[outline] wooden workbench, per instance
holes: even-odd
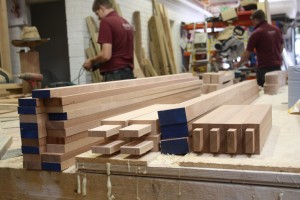
[[[191,154],[184,156],[161,155],[157,153],[151,153],[146,157],[135,160],[111,160],[102,158],[98,160],[93,158],[99,156],[88,152],[77,157],[77,166],[60,173],[40,171],[30,171],[22,169],[22,156],[0,161],[0,179],[6,181],[0,181],[0,199],[113,199],[112,195],[117,199],[206,199],[227,200],[238,199],[248,200],[259,199],[270,199],[289,200],[300,199],[300,157],[299,153],[300,147],[300,116],[287,114],[287,87],[283,87],[278,95],[263,95],[261,90],[261,96],[252,104],[262,104],[269,103],[273,105],[273,126],[261,155],[249,156],[234,156],[205,154],[201,155]],[[93,159],[93,163],[85,161]],[[107,189],[111,183],[111,190]]]

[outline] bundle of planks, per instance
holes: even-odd
[[[157,104],[155,105],[149,106],[126,113],[102,120],[101,122],[102,126],[89,130],[89,136],[103,137],[107,139],[107,142],[97,146],[92,147],[92,151],[93,153],[110,155],[120,151],[123,154],[137,155],[141,155],[149,151],[159,152],[160,133],[159,128],[157,123],[151,123],[149,119],[149,115],[155,116],[158,120],[157,111],[167,109],[175,106],[172,104]],[[142,119],[148,117],[147,121]]]
[[[234,72],[232,71],[220,71],[216,73],[204,73],[203,76],[203,81],[202,94],[207,94],[215,91],[229,86],[233,84],[234,74]]]
[[[19,104],[18,110],[20,122],[20,131],[22,144],[23,162],[23,168],[30,169],[41,170],[41,154],[46,152],[46,128],[45,124],[48,119],[48,117],[45,111],[44,103],[41,99],[29,98],[21,98],[18,100]]]
[[[204,114],[224,104],[247,104],[254,100],[258,95],[258,87],[255,80],[243,82],[215,92],[188,100],[181,103],[169,105],[156,105],[137,110],[110,118],[105,119],[100,122],[103,125],[89,131],[89,136],[96,137],[94,136],[107,138],[107,142],[97,146],[92,147],[92,153],[104,155],[113,155],[118,152],[125,154],[140,156],[150,151],[160,151],[165,154],[171,154],[182,155],[191,151],[191,141],[192,123]]]
[[[224,105],[192,123],[193,131],[193,152],[220,154],[218,153],[237,154],[259,154],[262,150],[272,126],[272,112],[271,105]]]
[[[60,171],[65,169],[74,163],[74,158],[76,155],[86,151],[108,140],[104,137],[88,137],[88,129],[92,129],[101,125],[101,120],[115,115],[130,111],[150,105],[158,103],[170,102],[183,101],[187,98],[193,98],[200,95],[201,87],[201,82],[197,77],[193,77],[192,74],[180,74],[175,75],[147,78],[83,85],[67,87],[35,90],[31,93],[33,98],[19,99],[19,108],[22,143],[22,148],[23,152],[28,159],[24,160],[24,167],[31,169],[38,169]],[[143,131],[148,128],[142,127],[133,127],[135,130],[139,128]],[[132,137],[130,134],[124,133],[125,137]],[[23,139],[29,139],[29,141],[23,143]],[[150,137],[152,141],[157,139]]]
[[[167,154],[176,154],[180,155],[188,153],[190,150],[191,145],[189,145],[190,138],[191,128],[192,123],[204,114],[222,105],[233,105],[248,104],[258,97],[259,93],[259,90],[255,80],[251,80],[249,81],[245,81],[211,93],[206,95],[201,96],[182,103],[175,109],[166,110],[158,112],[159,116],[159,122],[161,126],[162,134],[161,148],[161,152]],[[179,144],[182,148],[178,148]]]
[[[286,71],[273,71],[265,74],[264,92],[266,94],[268,94],[273,95],[278,93],[279,88],[285,85],[286,85],[287,78],[287,74]]]

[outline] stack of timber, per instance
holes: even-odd
[[[42,168],[41,154],[46,151],[46,128],[45,124],[47,120],[48,116],[45,112],[45,107],[41,99],[31,98],[19,98],[19,104],[18,111],[20,123],[20,131],[22,144],[23,162],[23,167],[27,169],[41,170]]]
[[[174,75],[131,80],[127,80],[68,87],[35,90],[31,93],[33,98],[24,99],[20,99],[19,104],[19,110],[21,126],[21,134],[22,138],[26,138],[35,139],[33,145],[22,143],[24,147],[33,146],[34,151],[28,151],[25,147],[23,153],[30,154],[36,154],[40,156],[41,168],[44,170],[57,171],[61,171],[74,164],[76,155],[89,150],[93,147],[109,140],[104,137],[88,137],[88,130],[101,126],[101,120],[109,117],[157,103],[174,103],[181,102],[200,95],[201,91],[201,80],[191,74],[180,74]],[[25,104],[21,103],[26,100],[38,102]],[[138,136],[148,137],[146,132],[140,136],[140,132]],[[149,136],[149,140],[153,141],[156,139]],[[156,142],[150,142],[154,148]],[[32,135],[27,137],[27,133]],[[136,125],[133,130],[136,131]]]
[[[287,75],[286,71],[272,71],[274,72],[269,72],[265,74],[265,80],[264,89],[264,93],[267,94],[274,95],[278,93],[279,88],[285,85],[286,85]]]
[[[175,106],[172,104],[156,104],[119,115],[109,118],[105,119],[101,121],[102,126],[89,130],[89,136],[94,137],[102,137],[107,139],[107,141],[101,145],[92,147],[92,151],[93,153],[110,155],[120,151],[122,154],[139,155],[144,154],[149,151],[153,151],[158,152],[159,150],[160,135],[159,132],[152,132],[152,126],[146,122],[142,124],[137,124],[132,121],[135,119],[147,114],[170,108]]]
[[[149,43],[151,58],[153,65],[154,69],[158,75],[174,74],[178,73],[178,68],[176,64],[174,52],[174,48],[172,35],[169,18],[168,17],[167,11],[164,6],[158,3],[157,0],[153,0],[154,15],[149,19],[148,24],[149,33],[150,39]]]
[[[161,146],[162,151],[166,154],[184,154],[188,153],[191,148],[189,144],[189,139],[190,135],[187,135],[187,130],[190,130],[191,125],[195,119],[208,112],[222,105],[241,105],[250,103],[259,96],[259,89],[257,85],[255,80],[248,80],[211,93],[206,95],[201,96],[179,104],[177,108],[158,112],[159,116],[159,122],[165,127],[162,130],[162,135],[167,135],[172,140],[168,139],[165,143],[166,147],[162,141]],[[186,147],[179,152],[176,146],[179,142]]]
[[[228,154],[260,154],[265,143],[272,126],[272,112],[271,105],[224,105],[192,123],[193,131],[193,151],[201,153]]]
[[[109,140],[104,143],[92,148],[92,153],[104,155],[111,155],[119,152],[128,155],[137,155],[141,156],[147,152],[160,150],[163,154],[170,154],[183,155],[191,151],[191,141],[192,123],[204,114],[224,104],[248,104],[258,97],[258,87],[255,80],[243,82],[218,91],[177,104],[169,105],[156,105],[152,107],[145,108],[110,118],[101,121],[102,126],[96,128],[89,131],[90,136],[104,137]],[[155,142],[154,147],[152,147],[152,142],[149,142],[151,136]],[[127,135],[130,139],[125,139]],[[160,144],[159,148],[156,144]]]
[[[234,75],[233,71],[220,71],[216,73],[204,73],[203,76],[203,81],[202,94],[207,94],[215,91],[229,86],[233,84]]]

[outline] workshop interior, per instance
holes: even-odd
[[[294,0],[0,0],[0,178],[0,200],[39,199],[122,199],[171,200],[175,199],[226,200],[251,200],[255,199],[274,200],[300,200],[300,144],[300,0]]]

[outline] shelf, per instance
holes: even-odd
[[[245,11],[241,12],[238,12],[238,19],[235,21],[233,21],[233,25],[236,26],[238,25],[243,26],[251,26],[253,25],[251,19],[250,21],[250,17],[252,13],[252,11]],[[220,21],[216,22],[207,22],[207,28],[223,28],[227,26],[228,26],[226,22]],[[203,29],[205,28],[205,24],[204,22],[202,23],[197,23],[196,25],[196,29]],[[189,24],[184,27],[188,30],[193,30],[194,28],[194,24]]]

